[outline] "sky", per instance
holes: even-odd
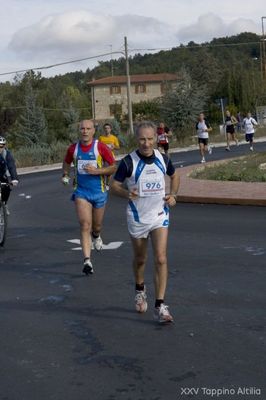
[[[266,28],[266,6],[265,0],[255,0],[248,2],[238,0],[125,0],[0,0],[1,19],[0,30],[0,82],[13,81],[15,74],[8,74],[11,72],[48,66],[86,58],[86,60],[40,70],[42,76],[53,76],[94,67],[100,61],[105,61],[124,56],[124,37],[127,37],[129,54],[148,52],[175,47],[193,41],[197,43],[202,43],[220,37],[229,36],[248,31],[261,34],[262,30],[262,20]]]

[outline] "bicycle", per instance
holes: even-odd
[[[9,184],[4,182],[0,182],[0,246],[3,247],[6,239],[7,229],[7,218],[8,220],[7,213],[6,205],[2,200],[2,186],[9,186]]]

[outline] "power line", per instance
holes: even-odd
[[[260,42],[255,41],[257,42],[245,42],[237,43],[209,44],[188,45],[185,46],[181,45],[178,47],[150,48],[136,48],[128,50],[131,52],[138,51],[153,51],[166,50],[170,50],[175,49],[173,50],[192,49],[212,48],[219,47],[231,47],[236,46],[260,44]]]
[[[40,70],[48,69],[63,65],[72,64],[70,63],[75,63],[92,59],[96,59],[97,58],[102,57],[113,54],[125,54],[121,51],[114,51],[116,52],[112,52],[96,55],[98,56],[84,57],[86,58],[77,59],[59,63],[52,64],[47,66],[36,67],[13,71],[10,72],[0,73],[0,76],[21,73],[29,71]]]

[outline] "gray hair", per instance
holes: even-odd
[[[136,136],[138,136],[140,132],[141,129],[145,128],[149,128],[153,129],[154,133],[155,134],[157,130],[157,126],[151,121],[142,121],[138,123],[136,127],[135,132]]]

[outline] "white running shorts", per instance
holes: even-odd
[[[136,222],[132,216],[128,215],[127,218],[127,222],[129,234],[134,238],[138,239],[142,238],[146,238],[149,236],[150,232],[161,227],[168,228],[169,224],[169,211],[166,215],[166,212],[162,212],[161,214],[156,217],[158,218],[153,219],[151,222],[147,223]]]

